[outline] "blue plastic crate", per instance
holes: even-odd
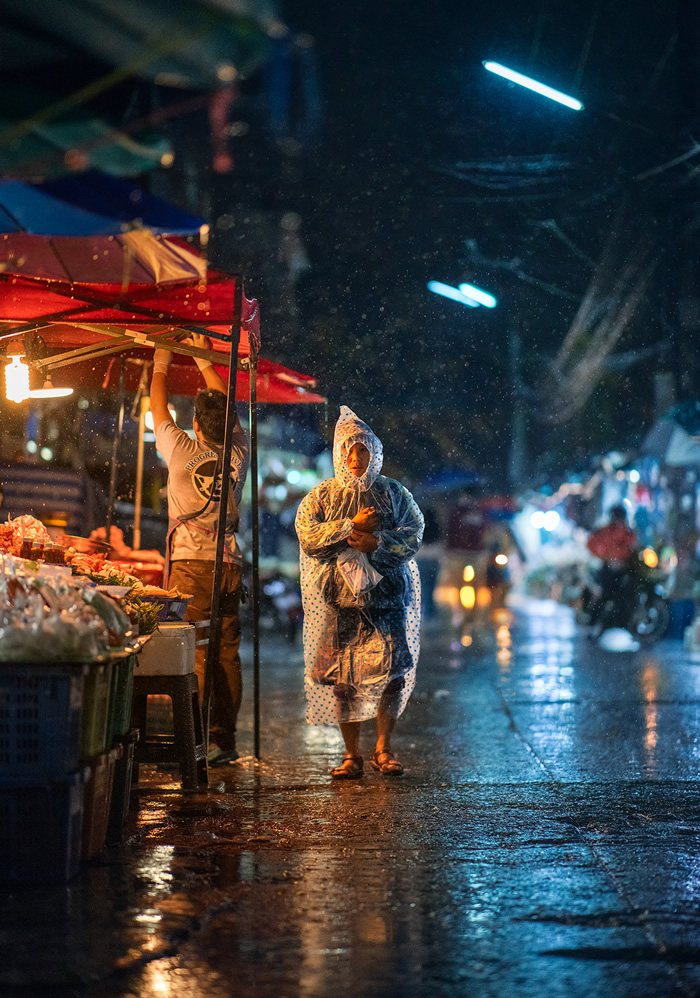
[[[0,663],[0,787],[9,783],[29,784],[49,781],[55,777],[64,776],[76,769],[79,761],[84,697],[84,683],[89,667],[85,665],[65,666],[24,663]]]
[[[109,662],[91,664],[85,677],[82,727],[81,734],[81,756],[85,761],[105,751],[108,745],[108,730],[113,663]]]
[[[121,658],[115,659],[112,664],[109,710],[106,738],[106,746],[111,745],[114,741],[123,737],[129,732],[133,688],[134,670],[136,663],[136,655],[132,654]]]
[[[15,884],[65,883],[77,873],[81,859],[84,783],[88,774],[86,770],[81,770],[43,786],[4,786],[0,788],[0,882]]]
[[[83,812],[82,837],[82,859],[90,859],[97,855],[105,845],[112,797],[115,767],[118,759],[122,758],[123,746],[117,742],[110,750],[102,753],[85,763],[90,773],[85,789]]]

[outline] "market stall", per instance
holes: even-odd
[[[16,233],[4,234],[0,242],[0,347],[39,374],[44,383],[59,385],[64,377],[73,387],[72,370],[108,384],[115,371],[101,366],[118,358],[118,388],[122,398],[129,377],[141,382],[154,346],[165,346],[175,354],[174,366],[184,385],[195,377],[194,356],[210,360],[223,372],[228,383],[228,402],[223,459],[229,465],[237,397],[248,397],[250,408],[252,504],[253,510],[253,633],[255,702],[255,754],[259,756],[259,656],[256,591],[259,584],[257,556],[257,406],[259,386],[272,397],[298,402],[323,400],[311,391],[313,380],[268,362],[259,370],[259,315],[256,301],[245,298],[241,277],[212,270],[201,256],[183,241],[139,231],[110,237],[47,237]],[[219,594],[223,559],[224,523],[230,481],[223,477],[207,669],[218,653],[221,619]],[[192,332],[206,333],[213,349],[203,350],[184,342]]]

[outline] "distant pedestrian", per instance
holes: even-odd
[[[610,600],[619,602],[622,577],[630,571],[638,544],[636,533],[627,523],[627,513],[623,504],[616,504],[609,509],[609,522],[593,531],[588,538],[587,545],[590,552],[602,562],[596,578],[601,591],[599,598],[590,608],[591,622],[595,622],[601,609]]]
[[[376,718],[377,738],[371,766],[385,775],[401,775],[403,768],[391,749],[391,734],[413,691],[420,640],[420,581],[414,556],[420,545],[425,521],[413,497],[398,481],[382,476],[383,446],[369,426],[343,405],[335,430],[333,453],[335,477],[320,483],[301,502],[295,521],[301,549],[301,580],[304,615],[305,687],[307,699],[307,721],[312,724],[339,724],[346,748],[341,764],[330,771],[333,779],[355,778],[363,775],[363,759],[360,753],[360,722]]]

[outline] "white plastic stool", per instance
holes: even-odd
[[[179,762],[183,789],[195,789],[208,783],[207,766],[207,749],[199,699],[198,683],[195,671],[195,649],[198,644],[208,644],[208,637],[197,640],[197,631],[209,627],[209,621],[195,623],[185,622],[163,623],[142,649],[134,675],[131,724],[141,730],[141,736],[135,748],[134,782],[138,782],[138,762]],[[147,736],[147,703],[149,695],[167,695],[172,699],[174,738],[168,741],[161,736]]]

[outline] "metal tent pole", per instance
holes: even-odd
[[[146,414],[150,407],[150,399],[148,395],[148,366],[143,363],[135,404],[138,404],[138,436],[137,459],[134,505],[134,519],[132,535],[132,548],[141,549],[141,526],[144,459],[144,442]],[[133,418],[135,405],[132,409]]]
[[[116,486],[117,480],[119,447],[122,439],[125,410],[125,357],[120,357],[119,385],[118,389],[119,409],[116,432],[113,440],[108,505],[105,520],[105,542],[110,543],[111,526],[114,516],[114,508],[116,497]]]
[[[251,341],[250,362],[249,420],[251,460],[250,464],[251,486],[252,567],[253,678],[254,694],[254,756],[260,759],[260,670],[259,647],[259,597],[260,587],[259,562],[258,482],[257,396],[257,352],[255,346]]]
[[[234,305],[234,317],[231,329],[231,349],[223,455],[223,467],[214,573],[212,593],[209,639],[205,664],[202,712],[206,736],[208,740],[209,718],[214,662],[218,661],[220,648],[222,615],[221,610],[221,586],[222,582],[226,524],[230,483],[230,470],[233,432],[236,420],[236,385],[238,350],[241,332],[240,328],[242,296],[241,279],[236,281]]]

